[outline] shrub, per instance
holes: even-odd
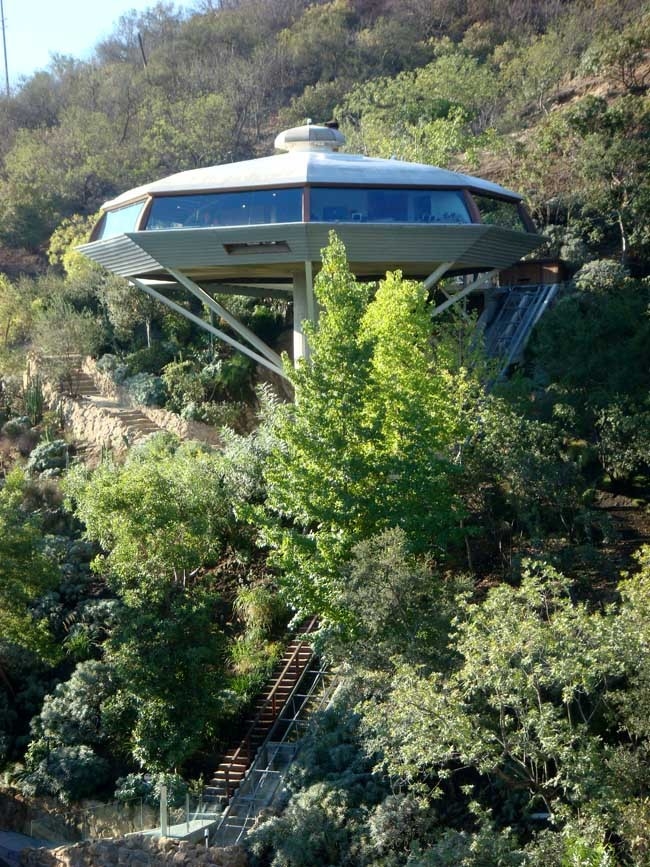
[[[20,416],[22,417],[13,418],[3,424],[2,428],[0,428],[0,433],[11,440],[15,440],[27,432],[31,427],[31,423],[29,418],[25,416]]]
[[[200,404],[192,402],[183,407],[180,414],[183,419],[190,421],[199,421],[218,428],[223,427],[237,428],[240,424],[247,405],[242,402],[233,402],[223,401],[221,402],[207,402]]]
[[[265,305],[257,304],[253,309],[250,319],[250,329],[262,339],[267,341],[277,336],[282,326],[282,317],[279,312]]]
[[[608,294],[621,288],[628,277],[628,272],[621,263],[611,260],[596,260],[583,265],[574,277],[576,286],[580,291],[600,295]]]
[[[175,412],[182,412],[185,407],[200,404],[205,396],[203,382],[194,362],[187,360],[172,362],[166,365],[162,372],[162,377],[167,393],[167,403],[170,409]],[[199,416],[190,416],[195,418]]]
[[[596,419],[596,427],[599,435],[598,450],[600,460],[605,471],[615,478],[629,477],[641,470],[647,469],[650,461],[650,411],[635,412],[633,407],[626,407],[620,403],[615,403],[601,410]]]
[[[96,367],[99,372],[110,377],[118,385],[123,383],[127,377],[129,372],[128,365],[122,361],[117,356],[110,354],[104,354],[96,363]]]
[[[19,783],[20,788],[26,795],[50,795],[57,796],[64,801],[75,801],[93,794],[107,782],[109,775],[109,763],[94,752],[92,748],[84,745],[60,746],[50,749],[46,741],[33,742],[29,749],[26,758],[28,764],[32,769],[25,773]]]
[[[176,343],[164,342],[156,342],[152,346],[141,349],[127,356],[126,361],[128,369],[128,376],[131,377],[141,373],[153,373],[158,374],[168,363],[172,361],[178,349]]]
[[[188,789],[187,783],[177,774],[132,774],[122,778],[118,778],[116,782],[115,799],[124,802],[142,799],[151,806],[156,807],[160,805],[160,791],[162,784],[167,786],[168,806],[180,806],[183,802]]]
[[[125,380],[125,385],[128,393],[134,402],[140,405],[147,406],[161,406],[165,403],[166,393],[165,385],[161,377],[148,373],[139,373]]]
[[[30,473],[41,473],[51,470],[57,470],[59,471],[68,465],[70,458],[69,444],[64,440],[57,439],[50,442],[44,442],[37,446],[32,452],[27,463],[26,468]]]

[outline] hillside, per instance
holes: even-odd
[[[59,58],[0,102],[0,763],[6,788],[74,807],[85,800],[156,805],[162,784],[179,800],[199,794],[228,744],[239,742],[257,695],[283,653],[290,625],[318,618],[317,649],[340,684],[331,707],[315,719],[286,783],[285,807],[262,817],[245,842],[250,867],[362,867],[647,865],[649,854],[650,494],[650,8],[642,2],[369,0],[206,0],[184,14],[167,3],[124,17],[88,60]],[[546,243],[538,254],[562,261],[568,280],[534,332],[524,358],[501,383],[477,342],[471,315],[431,316],[433,301],[420,285],[393,273],[373,287],[351,274],[342,242],[332,238],[314,288],[323,314],[310,340],[311,363],[287,368],[290,386],[279,396],[252,362],[76,253],[103,201],[146,181],[182,170],[270,154],[278,130],[305,120],[338,120],[352,152],[430,163],[486,177],[524,194]],[[144,424],[133,446],[128,430],[92,457],[46,400],[51,387]],[[225,306],[278,352],[287,349],[292,310],[284,299],[230,296]],[[180,435],[148,432],[147,414],[173,420]],[[85,355],[111,399],[77,372]],[[188,438],[191,430],[212,432],[201,442]],[[194,301],[194,316],[215,318]]]

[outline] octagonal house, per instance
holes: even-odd
[[[275,148],[283,153],[263,158],[187,171],[135,188],[106,203],[89,242],[79,248],[84,254],[282,376],[281,358],[214,299],[215,293],[272,296],[280,293],[292,295],[294,316],[294,359],[308,354],[302,323],[317,317],[312,284],[332,228],[345,244],[351,269],[359,279],[376,279],[392,269],[400,269],[406,277],[421,279],[430,289],[445,275],[481,275],[434,309],[436,314],[469,293],[481,291],[496,273],[518,261],[541,244],[519,195],[494,183],[439,168],[392,159],[376,159],[338,151],[345,141],[340,130],[327,126],[308,125],[287,130],[276,137]],[[184,287],[233,328],[239,340],[213,326],[164,295],[170,285]]]

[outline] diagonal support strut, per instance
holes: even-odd
[[[282,361],[279,355],[275,352],[263,341],[228,311],[197,284],[181,272],[168,268],[168,273],[180,284],[193,294],[204,304],[226,322],[245,340],[249,343],[278,368],[282,367]]]
[[[159,301],[169,308],[193,322],[199,327],[207,331],[243,353],[258,363],[264,366],[285,379],[289,379],[282,367],[282,363],[278,356],[279,365],[274,364],[268,357],[259,354],[222,331],[216,328],[160,293],[139,279],[131,277],[129,281],[150,296]]]
[[[482,275],[467,286],[462,290],[444,302],[435,307],[431,313],[431,317],[435,318],[454,304],[488,282],[498,273],[500,269],[494,269],[489,272]]]

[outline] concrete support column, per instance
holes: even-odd
[[[160,785],[160,819],[161,837],[166,837],[168,833],[168,813],[167,790],[166,785]]]
[[[300,358],[309,358],[309,348],[303,328],[303,322],[309,321],[315,324],[317,320],[317,312],[313,290],[312,271],[312,262],[305,262],[305,269],[294,273],[293,278],[293,340],[294,364]]]

